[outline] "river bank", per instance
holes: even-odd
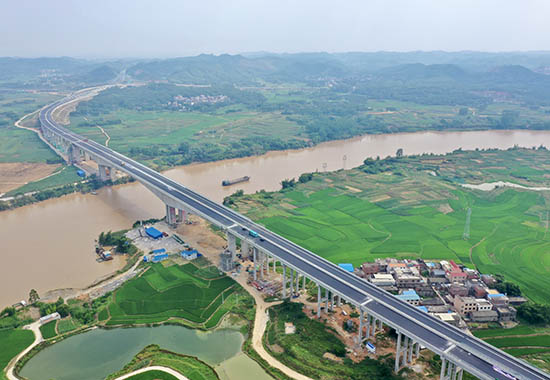
[[[96,195],[76,193],[0,213],[0,238],[3,242],[5,251],[4,264],[0,270],[0,288],[10,288],[10,293],[0,295],[0,305],[7,305],[25,298],[32,287],[40,292],[51,289],[71,287],[82,288],[97,278],[119,269],[123,263],[96,263],[93,251],[94,240],[101,231],[124,229],[136,220],[164,216],[163,203],[138,182],[124,185],[99,189]],[[424,153],[444,153],[459,149],[494,148],[506,149],[517,145],[529,147],[543,145],[550,146],[550,131],[482,131],[478,132],[431,132],[365,136],[354,139],[324,143],[309,149],[273,152],[260,156],[191,165],[168,170],[165,175],[214,200],[221,202],[223,198],[240,189],[247,193],[253,193],[260,190],[278,190],[283,179],[296,177],[305,172],[328,171],[357,166],[367,157],[394,155],[397,149],[403,148],[405,155]],[[249,182],[227,187],[221,186],[221,179],[237,177],[245,175],[252,177]]]

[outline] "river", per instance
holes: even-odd
[[[94,251],[94,241],[101,231],[116,230],[127,228],[136,220],[163,216],[164,209],[160,201],[139,182],[100,190],[97,195],[74,194],[8,211],[0,212],[0,241],[2,245],[0,272],[0,307],[28,298],[29,289],[34,288],[40,292],[63,287],[84,287],[99,277],[121,267],[123,263],[120,259],[107,263],[96,263]],[[278,190],[282,179],[296,177],[305,172],[328,171],[358,166],[367,157],[394,155],[398,148],[403,148],[404,154],[445,153],[456,149],[495,148],[505,149],[517,145],[524,147],[543,145],[550,146],[550,131],[521,131],[424,132],[362,136],[353,139],[324,143],[311,148],[292,151],[271,152],[260,156],[183,166],[169,170],[164,174],[217,201],[241,188],[248,193],[260,190]],[[251,181],[228,187],[221,187],[222,179],[239,177],[249,175]]]
[[[22,368],[21,375],[31,380],[46,380],[50,379],[63,380],[99,380],[119,370],[132,359],[132,357],[149,344],[157,344],[162,348],[179,353],[196,356],[215,368],[222,380],[267,380],[271,379],[258,364],[240,351],[243,340],[242,334],[237,330],[223,329],[207,333],[178,326],[160,326],[151,328],[147,327],[123,328],[107,330],[97,329],[70,337],[41,351]],[[241,372],[246,367],[246,376]]]

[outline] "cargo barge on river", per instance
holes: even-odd
[[[250,177],[249,176],[245,176],[243,177],[242,177],[230,180],[227,179],[222,181],[222,186],[230,186],[239,183],[249,181]]]

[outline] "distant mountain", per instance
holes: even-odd
[[[469,74],[460,67],[453,64],[440,64],[426,65],[417,63],[415,64],[408,64],[391,67],[380,70],[377,74],[380,76],[387,78],[396,78],[404,80],[412,80],[436,78],[446,78],[456,80],[464,80]]]
[[[51,58],[24,58],[0,57],[0,80],[13,80],[19,78],[28,78],[54,73],[66,74],[75,73],[87,66],[86,61],[76,59],[67,57]]]
[[[71,79],[77,82],[82,82],[88,84],[98,84],[107,83],[112,81],[116,78],[118,73],[115,69],[110,66],[106,65],[102,65],[95,68],[90,71],[76,76]]]

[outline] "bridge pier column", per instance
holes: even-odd
[[[166,205],[166,222],[169,226],[174,227],[177,225],[176,209],[175,208],[168,205]]]
[[[236,257],[236,237],[230,233],[228,232],[226,232],[226,236],[228,244],[228,249],[231,253],[232,257],[232,261],[235,261]]]
[[[321,288],[319,284],[317,284],[317,318],[320,318],[321,310]]]
[[[440,380],[445,380],[447,378],[446,375],[446,370],[447,362],[446,358],[442,357],[441,371],[440,374]]]
[[[186,218],[186,213],[184,209],[178,209],[177,212],[177,224],[185,222],[187,217]]]
[[[377,321],[375,317],[373,315],[372,320],[372,327],[371,325],[372,336],[374,337],[376,333],[376,323]]]
[[[257,279],[257,260],[258,258],[257,251],[256,247],[253,247],[253,263],[254,261],[253,270],[253,277],[256,282]]]
[[[402,335],[398,330],[397,333],[396,352],[395,358],[395,362],[394,371],[397,375],[398,371],[399,373],[400,365],[401,347]]]
[[[290,269],[290,300],[292,300],[292,296],[294,295],[294,270],[291,268],[287,268]]]
[[[70,164],[77,164],[81,162],[81,155],[80,148],[79,148],[75,145],[71,144],[68,150],[68,156]]]
[[[305,292],[306,288],[306,277],[304,274],[302,277],[302,288]]]
[[[328,289],[325,289],[326,306],[325,307],[326,312],[328,313],[329,309],[329,294],[330,294]]]
[[[417,342],[415,351],[415,355],[418,359],[420,352],[420,343]]]
[[[282,294],[283,299],[286,299],[286,265],[283,264],[282,266],[283,272],[283,279],[282,283],[283,287]]]
[[[456,379],[458,380],[462,380],[463,375],[463,371],[464,372],[462,368],[459,368],[457,372],[457,374]]]
[[[359,323],[358,337],[358,341],[359,347],[362,343],[363,337],[363,328],[364,312],[362,308],[360,308]],[[366,338],[368,338],[368,327],[367,329]]]
[[[244,257],[249,255],[249,243],[245,240],[241,240],[241,255]]]
[[[103,165],[98,165],[99,175],[99,179],[104,182],[110,180],[111,180],[111,171],[112,171],[110,167]]]
[[[411,364],[413,360],[413,350],[415,343],[411,338],[410,342],[408,354],[408,363]]]
[[[403,348],[402,363],[402,367],[404,367],[408,365],[408,350],[410,343],[410,339],[409,337],[405,337],[404,347]]]
[[[295,285],[296,293],[299,293],[299,282],[300,276],[299,272],[296,272],[296,283]]]
[[[371,328],[370,330],[370,325],[372,316],[371,315],[367,315],[366,318],[366,334],[365,338],[368,339],[370,338]]]

